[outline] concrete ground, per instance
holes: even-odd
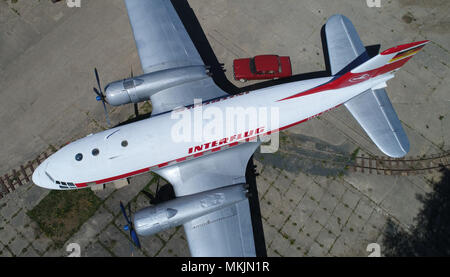
[[[106,128],[102,106],[96,102],[92,88],[95,84],[94,67],[99,69],[103,87],[109,82],[129,76],[131,66],[136,76],[140,71],[140,65],[123,0],[81,1],[81,8],[68,8],[63,1],[53,4],[49,1],[19,1],[0,1],[0,98],[0,138],[2,142],[0,174],[4,174],[35,157],[51,145],[58,145]],[[232,80],[232,59],[268,53],[291,56],[294,74],[325,71],[320,34],[321,27],[332,14],[342,13],[351,19],[365,45],[381,44],[382,50],[399,44],[426,39],[433,41],[389,81],[387,90],[411,143],[410,157],[440,153],[449,149],[450,105],[449,87],[450,43],[448,14],[450,3],[444,0],[420,1],[407,0],[391,1],[381,0],[381,7],[368,8],[366,1],[344,0],[335,1],[315,0],[292,1],[254,0],[240,1],[206,0],[188,0],[219,62],[224,64],[226,77],[236,86],[244,86]],[[381,243],[386,220],[390,218],[406,229],[412,226],[422,203],[416,197],[431,191],[427,175],[411,176],[385,176],[348,172],[338,175],[299,159],[289,164],[282,163],[278,157],[270,158],[266,154],[255,157],[260,175],[257,180],[268,256],[367,256],[366,246],[371,242]],[[151,178],[148,174],[133,178],[132,185],[120,190],[109,189],[96,194],[104,201],[102,206],[66,244],[74,242],[81,244],[82,256],[129,256],[131,252],[127,235],[120,227],[123,223],[118,210],[118,199],[141,206],[147,203],[139,192]],[[26,215],[49,192],[28,184],[0,200],[0,256],[68,256],[66,249],[52,249],[53,244]],[[359,147],[363,153],[382,155],[342,106],[313,120],[288,130],[286,134],[303,142],[316,153],[320,144],[349,154]],[[182,227],[143,239],[144,250],[135,252],[134,256],[184,256],[189,254]],[[127,119],[133,112],[132,105],[113,109],[111,115],[114,124]],[[282,147],[290,147],[289,142],[282,142]]]

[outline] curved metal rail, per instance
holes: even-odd
[[[432,155],[425,157],[417,157],[416,159],[406,158],[396,159],[385,157],[367,157],[361,156],[355,158],[354,164],[349,166],[355,171],[388,175],[403,175],[405,176],[419,174],[431,173],[435,170],[438,170],[442,167],[450,167],[450,152],[445,152],[442,154],[436,155]]]

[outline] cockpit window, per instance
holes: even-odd
[[[81,161],[83,159],[83,155],[81,153],[77,153],[79,154],[76,154],[75,159],[77,161]]]
[[[92,155],[95,156],[99,155],[99,149],[96,148],[92,150]]]

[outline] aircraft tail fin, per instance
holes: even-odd
[[[341,75],[342,71],[344,73],[366,61],[370,58],[355,28],[350,20],[342,14],[337,14],[330,17],[324,27],[328,57],[331,73],[334,76]]]
[[[337,14],[330,17],[324,27],[329,65],[333,76],[339,77],[339,81],[334,83],[339,87],[351,85],[388,73],[395,71],[405,64],[409,59],[420,51],[429,41],[427,40],[397,46],[389,49],[371,58],[370,57],[351,21],[343,15]]]

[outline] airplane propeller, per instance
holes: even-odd
[[[127,215],[125,208],[122,202],[120,202],[120,206],[123,214],[128,224],[124,226],[124,230],[130,232],[130,236],[132,240],[136,247],[140,249],[141,247],[139,239],[135,230],[132,222]],[[131,208],[129,205],[129,214],[131,217]]]
[[[98,73],[97,68],[95,68],[95,74],[98,86],[98,89],[94,87],[93,89],[97,96],[96,99],[98,101],[102,101],[105,113],[107,124],[108,122],[108,126],[111,126],[106,106],[106,97],[103,93],[101,87],[100,81]]]

